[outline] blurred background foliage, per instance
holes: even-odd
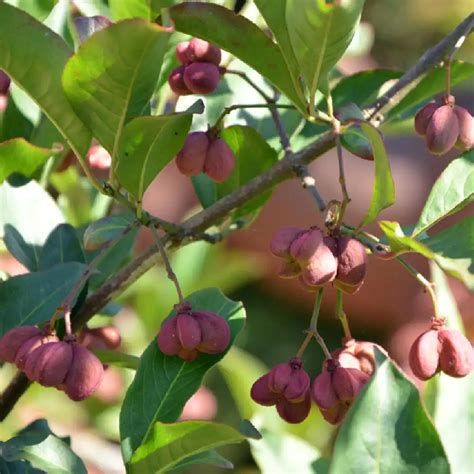
[[[243,301],[248,315],[246,327],[237,344],[220,365],[209,373],[205,384],[214,395],[197,397],[187,416],[202,418],[214,417],[237,427],[241,418],[250,418],[271,433],[264,442],[226,447],[220,451],[237,466],[239,472],[259,472],[250,455],[278,457],[282,450],[292,446],[305,456],[328,455],[336,430],[324,422],[316,409],[305,423],[295,427],[282,424],[274,410],[258,408],[249,398],[250,386],[268,367],[288,359],[296,352],[311,314],[312,295],[297,286],[275,278],[276,263],[267,252],[269,237],[281,225],[303,225],[322,224],[312,201],[297,186],[284,183],[274,194],[268,205],[249,227],[220,244],[193,243],[172,254],[172,263],[186,294],[210,286],[220,287],[230,298]],[[367,0],[362,25],[349,55],[341,62],[340,69],[346,74],[374,67],[404,70],[459,23],[473,9],[471,0],[444,1],[408,0]],[[73,434],[73,448],[88,461],[90,472],[118,473],[123,471],[119,465],[118,418],[120,403],[133,376],[132,370],[111,368],[98,395],[81,403],[70,402],[61,392],[33,386],[21,400],[12,415],[0,425],[0,439],[6,439],[27,422],[39,417],[48,417],[58,435]],[[397,269],[393,262],[375,262],[372,257],[368,280],[359,294],[347,298],[346,309],[356,338],[372,340],[386,346],[404,368],[408,347],[429,317],[429,302],[415,281]],[[161,267],[152,269],[120,297],[113,317],[100,315],[91,320],[90,326],[113,323],[120,329],[123,337],[122,350],[139,356],[158,331],[161,322],[176,302],[174,288]],[[410,134],[388,137],[387,142],[401,201],[385,216],[407,224],[414,221],[434,180],[447,163],[446,157],[439,159],[428,156],[419,140]],[[100,217],[109,204],[103,197],[97,196],[75,167],[52,176],[53,194],[68,223],[78,227]],[[189,182],[178,175],[171,165],[154,183],[145,197],[145,208],[166,219],[178,220],[195,211],[198,205]],[[201,130],[219,114],[223,107],[240,102],[260,102],[254,91],[233,76],[225,76],[216,93],[206,98],[206,113],[194,121],[193,128]],[[349,190],[354,189],[352,209],[349,217],[355,220],[364,211],[371,188],[371,163],[348,160]],[[267,111],[237,111],[230,116],[226,124],[243,123],[253,126],[276,148],[278,141]],[[340,195],[332,157],[330,153],[312,167],[327,200]],[[342,331],[333,316],[334,293],[329,290],[323,309],[321,331],[331,349],[338,347]],[[296,113],[289,111],[282,115],[297,149],[314,139],[315,130],[306,128]],[[15,0],[10,1],[45,21],[55,0]],[[471,335],[474,323],[467,310],[474,301],[466,289],[456,282],[452,286]],[[305,354],[305,365],[312,377],[318,373],[323,357],[315,343]],[[164,72],[156,96],[155,110],[162,112],[170,105],[162,96],[168,92]],[[474,101],[472,83],[458,87],[459,94],[472,114]],[[474,62],[474,39],[472,35],[456,58]],[[94,8],[107,8],[98,0],[76,1],[76,5],[87,14],[93,14]],[[7,254],[2,253],[0,270],[14,274],[18,269]],[[140,234],[135,245],[136,253],[152,244],[149,235]],[[0,373],[1,389],[13,375],[12,367],[4,366]],[[260,23],[251,1],[242,12]],[[265,86],[260,78],[236,60],[231,67],[246,71]],[[426,273],[428,266],[416,257],[409,260]],[[177,107],[184,110],[189,104],[188,98],[182,98]],[[170,49],[167,68],[173,67],[173,53]],[[234,9],[235,0],[218,2]],[[319,466],[316,472],[324,472],[324,466]],[[207,466],[201,472],[213,472]]]

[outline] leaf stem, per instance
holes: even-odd
[[[411,275],[415,277],[429,295],[432,301],[433,308],[434,312],[434,319],[440,319],[437,300],[435,293],[433,289],[434,284],[428,280],[417,270],[403,258],[397,255],[396,259]]]
[[[151,231],[157,248],[161,256],[166,269],[167,274],[168,278],[172,281],[176,289],[178,295],[179,303],[183,303],[184,299],[182,291],[177,277],[172,268],[168,257],[165,249],[162,243],[157,231],[155,225],[151,224],[149,227]]]
[[[343,309],[343,294],[342,290],[338,289],[336,291],[336,316],[340,321],[343,327],[344,335],[346,339],[352,339],[352,335],[350,329],[348,319]]]
[[[240,77],[259,93],[267,102],[272,102],[273,99],[251,79],[249,77],[245,72],[236,70],[228,69],[226,69],[225,73],[228,74],[232,74],[236,75]]]

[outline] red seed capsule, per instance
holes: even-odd
[[[435,102],[430,102],[417,112],[414,122],[415,130],[419,135],[424,136],[426,135],[427,128],[434,112],[441,106]]]
[[[290,248],[293,241],[299,236],[306,232],[304,229],[297,227],[290,227],[283,227],[273,234],[272,239],[270,243],[270,251],[273,255],[277,257],[284,258],[290,257]]]
[[[41,330],[34,326],[19,326],[21,327],[16,327],[6,332],[0,340],[0,360],[12,363],[14,362],[18,351],[23,344],[28,340],[34,337],[39,337],[43,334]]]
[[[438,372],[439,356],[440,344],[438,340],[438,330],[434,329],[430,329],[419,336],[412,345],[409,355],[409,364],[415,376],[422,380],[427,380],[432,377]]]
[[[459,125],[459,134],[455,146],[462,150],[471,150],[474,146],[474,118],[464,107],[455,106],[454,111],[457,117]]]
[[[233,152],[224,140],[218,138],[211,141],[209,146],[204,164],[203,171],[213,180],[217,182],[223,182],[232,174],[235,164],[235,158]]]
[[[197,175],[203,171],[208,149],[210,143],[207,134],[203,132],[192,132],[187,136],[183,147],[178,154],[176,158],[176,164],[180,172],[186,176],[193,176]]]
[[[221,50],[216,46],[208,42],[198,38],[193,38],[189,43],[186,53],[188,60],[192,62],[211,63],[218,66],[221,60]]]
[[[168,80],[169,85],[173,92],[174,92],[178,95],[188,95],[193,93],[187,86],[184,81],[185,66],[181,66],[171,71]]]
[[[438,155],[446,154],[455,144],[458,138],[460,130],[457,116],[454,111],[452,106],[448,105],[445,105],[438,108],[433,114],[426,130],[426,140],[427,146],[431,153]]]
[[[185,67],[183,78],[185,86],[194,94],[208,94],[214,91],[218,86],[220,79],[220,73],[218,67],[211,63],[199,63],[192,63]]]
[[[471,344],[467,338],[458,331],[449,329],[441,329],[438,334],[438,338],[441,348],[439,355],[439,368],[448,375],[454,377],[463,377],[469,374],[474,367],[474,352]]]
[[[349,293],[355,293],[363,283],[366,275],[368,259],[364,246],[357,240],[350,237],[342,236],[337,239],[337,273],[335,286]]]

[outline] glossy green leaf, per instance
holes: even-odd
[[[26,185],[19,187],[13,187],[7,181],[0,186],[0,239],[4,234],[4,226],[7,224],[14,226],[21,235],[27,244],[36,245],[42,245],[46,240],[50,233],[57,225],[63,223],[64,219],[56,203],[46,191],[36,181],[30,181]],[[34,203],[34,212],[32,212],[32,203]]]
[[[395,120],[404,118],[408,115],[413,115],[416,111],[417,106],[421,106],[423,102],[427,101],[445,90],[446,71],[444,67],[439,67],[429,71],[419,83],[400,101],[385,115],[385,120]],[[451,85],[453,86],[474,76],[474,64],[460,61],[453,61],[451,64]]]
[[[306,441],[288,433],[280,432],[273,432],[266,429],[260,429],[263,439],[259,440],[249,440],[252,454],[261,474],[289,473],[308,474],[320,473],[314,470],[313,465],[321,456],[319,452]]]
[[[286,22],[286,6],[287,0],[255,0],[255,4],[271,30],[287,64],[288,69],[291,75],[295,89],[301,98],[303,103],[305,100],[304,95],[301,89],[300,78],[300,70],[292,46]]]
[[[58,307],[78,280],[86,267],[82,264],[74,262],[57,265],[51,269],[13,277],[4,282],[0,283],[0,320],[0,336],[13,327],[40,323],[50,319]]]
[[[474,466],[474,452],[472,448],[474,441],[474,414],[472,410],[474,403],[474,372],[463,378],[453,378],[442,373],[436,377],[436,397],[433,418],[448,456],[453,473],[470,472]],[[448,327],[464,332],[462,320],[457,308],[456,301],[449,287],[447,279],[439,267],[432,263],[431,273],[439,311],[444,318]]]
[[[474,216],[469,216],[445,230],[423,241],[423,242],[435,255],[435,260],[442,269],[451,275],[463,281],[469,289],[474,290]]]
[[[70,224],[61,224],[53,230],[43,246],[39,261],[39,270],[45,270],[59,264],[70,262],[74,262],[85,263],[85,259],[80,242],[75,229]]]
[[[151,0],[109,0],[109,5],[111,13],[113,20],[118,21],[130,18],[142,18],[148,20],[152,20]]]
[[[364,159],[370,160],[374,159],[372,148],[370,142],[362,131],[359,125],[352,125],[344,130],[341,136],[341,143],[343,147],[351,153],[355,155]]]
[[[376,371],[355,401],[339,431],[335,444],[329,472],[334,474],[343,472],[348,474],[380,472],[406,473],[411,472],[431,474],[450,474],[449,465],[439,436],[421,404],[418,389],[401,372],[394,363],[376,349],[377,363]]]
[[[474,201],[474,150],[465,153],[450,163],[443,172],[434,184],[428,197],[412,235],[415,237],[428,229],[444,218],[460,210]]]
[[[122,368],[127,368],[133,370],[137,370],[140,362],[139,358],[135,356],[114,350],[104,350],[94,349],[93,351],[95,354],[103,364],[111,365]]]
[[[0,143],[0,184],[13,173],[19,173],[26,177],[31,177],[46,161],[50,157],[62,150],[58,149],[51,149],[39,147],[32,144],[22,138],[16,138]]]
[[[140,474],[146,472],[164,472],[171,468],[188,456],[221,446],[241,442],[246,439],[239,432],[227,425],[203,421],[187,421],[170,424],[156,422],[145,440],[133,455],[129,464],[129,470],[131,474]]]
[[[215,450],[211,449],[206,451],[189,456],[175,465],[175,467],[168,472],[177,473],[182,472],[182,470],[191,466],[198,464],[203,464],[220,468],[225,469],[233,469],[234,465],[228,460],[222,456]]]
[[[26,460],[34,467],[50,474],[88,474],[85,466],[81,459],[74,453],[69,445],[67,438],[59,438],[51,431],[46,420],[36,420],[28,425],[15,436],[6,442],[0,444],[0,451],[2,458],[8,461]],[[21,471],[24,472],[38,472],[36,471]],[[6,474],[10,472],[6,470]]]
[[[221,134],[221,137],[229,146],[232,150],[236,159],[236,164],[233,172],[229,178],[224,182],[217,185],[217,195],[218,199],[223,197],[238,189],[253,178],[271,167],[278,159],[276,151],[270,147],[260,134],[250,127],[237,125],[226,128]],[[234,214],[234,218],[244,216],[260,208],[271,195],[271,191],[267,191],[254,198],[238,209]]]
[[[316,92],[319,87],[327,95],[327,74],[336,64],[342,56],[349,45],[359,22],[365,0],[348,0],[344,2],[327,2],[323,0],[286,0],[286,22],[290,39],[301,73],[310,93],[310,104],[314,104]]]
[[[375,69],[359,72],[342,78],[337,84],[331,92],[333,102],[333,106],[336,111],[340,107],[348,103],[352,103],[357,104],[361,109],[379,97],[384,86],[390,81],[397,79],[401,76],[401,72],[392,70],[382,69]]]
[[[105,244],[114,239],[124,232],[125,229],[135,221],[135,217],[131,214],[115,214],[117,215],[107,216],[102,218],[90,224],[86,229],[83,236],[83,241],[85,250],[90,251],[102,248]]]
[[[198,175],[191,178],[194,189],[199,200],[203,208],[206,208],[213,204],[217,201],[217,193],[216,184],[205,174],[202,173]]]
[[[186,402],[199,387],[206,372],[223,357],[225,353],[213,355],[200,354],[194,362],[185,362],[176,356],[172,357],[166,356],[160,352],[155,337],[150,344],[142,356],[140,365],[135,377],[125,397],[120,416],[120,431],[123,455],[126,462],[130,461],[134,452],[147,439],[157,421],[167,423],[176,421],[180,414]],[[242,303],[229,300],[217,288],[210,288],[194,293],[185,299],[196,309],[212,311],[227,319],[231,329],[233,341],[244,325],[245,313]]]
[[[36,271],[38,268],[39,260],[41,249],[37,246],[28,244],[14,226],[5,223],[3,241],[8,251],[22,264],[30,271]]]
[[[141,200],[144,192],[158,174],[176,155],[182,147],[192,123],[192,113],[177,113],[162,116],[140,117],[133,120],[125,127],[120,141],[116,171],[120,184],[130,192],[137,200]]]
[[[392,205],[395,201],[395,188],[391,172],[390,165],[383,140],[377,129],[366,123],[362,123],[361,128],[371,144],[374,157],[375,172],[374,181],[374,186],[370,205],[369,209],[360,226],[361,227],[374,221],[382,210]]]
[[[253,68],[270,81],[296,105],[304,112],[305,107],[294,87],[292,79],[285,61],[277,45],[254,24],[242,16],[236,15],[231,11],[218,5],[191,2],[187,2],[170,8],[170,14],[177,30],[206,40],[214,43],[234,55]]]
[[[90,143],[90,133],[76,115],[65,97],[61,84],[61,74],[67,61],[72,53],[62,39],[48,28],[25,13],[5,3],[0,3],[0,30],[1,34],[0,67],[6,71],[15,82],[19,86],[34,100],[81,157],[85,155]]]
[[[433,252],[422,242],[420,242],[411,237],[406,235],[399,223],[394,221],[380,221],[379,226],[384,233],[390,246],[391,252],[397,255],[400,255],[404,253],[415,252],[420,254],[429,259],[435,258]]]
[[[120,22],[98,32],[81,45],[77,53],[68,61],[62,77],[64,90],[76,113],[91,130],[100,143],[116,158],[120,138],[127,121],[141,114],[150,99],[160,72],[162,59],[166,49],[169,34],[155,24],[139,19],[133,19]]]

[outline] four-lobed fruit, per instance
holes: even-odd
[[[374,348],[376,346],[374,343],[367,341],[357,341],[353,339],[345,341],[342,348],[338,349],[331,354],[340,364],[343,368],[352,368],[360,370],[369,376],[374,372],[376,366]],[[381,347],[377,346],[379,350],[384,351]]]
[[[450,329],[446,329],[439,321],[435,321],[430,329],[420,335],[415,341],[410,349],[409,358],[410,366],[415,376],[422,380],[428,380],[441,371],[450,376],[455,377],[463,377],[469,374],[474,368],[474,351],[468,339],[457,330]]]
[[[165,355],[172,356],[176,355],[186,361],[193,361],[198,357],[199,353],[216,354],[224,352],[230,344],[230,328],[227,321],[222,317],[217,314],[207,311],[193,311],[190,303],[183,303],[177,306],[177,314],[166,320],[162,325],[157,338],[157,343],[159,348]]]
[[[336,236],[324,235],[322,231],[316,227],[312,227],[306,230],[298,227],[284,227],[274,234],[270,243],[270,251],[276,256],[284,260],[279,275],[285,278],[299,277],[300,281],[305,288],[312,291],[331,282],[338,288],[348,293],[355,293],[362,285],[366,275],[367,267],[367,258],[365,247],[356,239],[345,236]]]
[[[455,101],[453,96],[446,96],[442,105],[435,102],[430,102],[417,112],[415,116],[415,131],[420,135],[425,137],[427,146],[431,153],[438,155],[444,154],[451,150],[454,146],[462,150],[469,150],[473,148],[474,144],[474,119],[470,113],[462,107],[455,105]]]
[[[338,424],[343,420],[349,408],[362,389],[369,379],[369,375],[356,368],[345,368],[335,359],[327,359],[324,364],[323,371],[316,378],[313,383],[311,391],[313,399],[318,406],[324,418],[331,424]]]
[[[225,141],[208,133],[202,132],[193,132],[188,135],[182,148],[176,156],[176,164],[180,172],[186,176],[195,176],[202,172],[206,174],[213,180],[217,182],[221,182],[226,180],[231,175],[235,165],[235,158],[232,151]]]
[[[257,403],[264,406],[276,406],[277,411],[281,418],[290,423],[301,423],[308,415],[311,407],[310,386],[310,379],[308,374],[303,368],[301,360],[297,358],[293,358],[287,363],[279,364],[273,368],[269,373],[259,378],[253,385],[251,389],[251,397]]]
[[[190,42],[179,43],[176,47],[176,56],[181,65],[173,70],[170,74],[168,80],[171,89],[178,95],[201,94],[207,94],[213,92],[217,87],[220,81],[221,71],[218,66],[221,60],[221,52],[219,48],[208,42],[194,37]]]

